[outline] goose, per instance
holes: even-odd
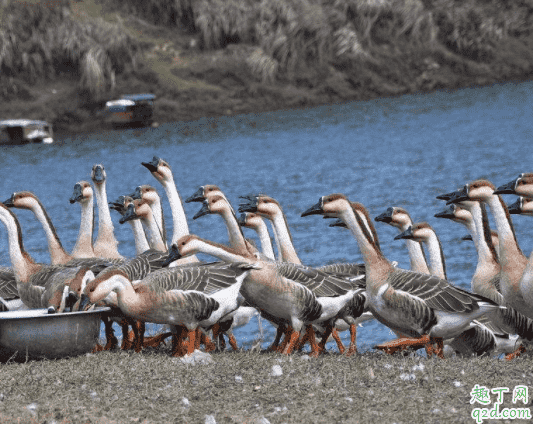
[[[527,301],[524,296],[528,292],[527,285],[522,289],[520,282],[528,262],[527,258],[522,252],[518,244],[511,219],[505,204],[496,190],[495,186],[489,181],[480,179],[467,184],[450,199],[446,204],[457,203],[470,200],[482,202],[490,208],[495,221],[499,237],[499,261],[501,266],[500,279],[500,290],[507,304],[528,317],[533,319],[533,303]]]
[[[429,269],[429,274],[445,280],[447,280],[446,266],[442,246],[439,239],[434,230],[428,222],[420,222],[411,225],[397,236],[393,239],[397,240],[401,239],[413,241],[417,243],[421,243],[425,245],[429,253],[429,260],[430,264]]]
[[[446,210],[435,215],[440,218],[446,218],[465,225],[471,233],[471,238],[475,244],[478,255],[478,263],[470,284],[473,292],[488,298],[501,305],[506,307],[506,302],[499,289],[499,283],[501,268],[495,247],[492,241],[494,237],[488,222],[488,215],[484,204],[471,201],[463,201],[458,204],[453,204]],[[533,336],[533,321],[510,307],[505,309],[499,310],[493,321],[493,325],[488,327],[496,334],[518,334],[521,339],[531,340]],[[507,355],[505,359],[511,359],[520,355],[525,349],[521,344],[515,351]],[[497,342],[505,342],[505,339],[498,338]]]
[[[191,266],[170,268],[151,273],[134,285],[124,272],[118,270],[95,279],[88,283],[84,293],[91,304],[107,299],[112,292],[116,294],[116,303],[125,314],[139,320],[170,325],[174,334],[178,335],[184,326],[188,340],[186,353],[191,354],[195,348],[196,328],[201,327],[211,327],[229,314],[236,310],[243,300],[239,293],[243,282],[249,272],[259,268],[257,264],[244,263],[220,264],[214,266]],[[178,339],[174,338],[172,356],[183,356]]]
[[[154,156],[151,162],[142,162],[142,163],[160,183],[163,187],[167,195],[170,205],[173,221],[173,233],[171,243],[174,243],[181,237],[189,234],[189,230],[186,217],[181,198],[177,190],[171,169],[167,162],[155,156]],[[193,263],[200,262],[194,255],[187,258],[186,261]]]
[[[287,222],[287,220],[279,203],[274,199],[261,193],[260,195],[240,196],[248,202],[239,205],[239,212],[246,212],[257,213],[271,221],[277,246],[282,261],[302,265],[293,245],[292,238]],[[361,264],[354,264],[338,263],[318,267],[317,269],[340,278],[347,279],[354,282],[356,287],[360,288],[362,283],[364,287],[364,266]],[[337,331],[350,330],[350,344],[347,354],[349,356],[357,352],[356,343],[356,331],[357,325],[365,321],[373,318],[370,313],[366,312],[364,314],[354,317],[347,322],[343,320],[336,321],[335,326],[332,330],[332,335],[336,342],[341,353],[345,350]],[[373,232],[376,241],[378,240],[376,232]],[[327,342],[327,336],[322,342]],[[325,346],[321,343],[320,347],[321,349]],[[368,217],[363,217],[363,219],[368,219]]]
[[[194,215],[193,219],[212,213],[220,215],[223,219],[226,225],[228,233],[229,245],[244,255],[253,255],[258,251],[245,238],[233,208],[224,193],[215,185],[201,186],[192,196],[186,198],[186,202],[202,202],[202,208]]]
[[[362,310],[364,304],[352,305],[353,299],[358,299],[355,295],[356,291],[347,282],[309,268],[292,264],[275,262],[258,259],[254,260],[238,254],[234,249],[191,235],[179,240],[170,250],[169,259],[194,254],[200,252],[217,257],[222,260],[235,263],[244,261],[259,264],[262,269],[252,270],[242,286],[241,293],[247,302],[257,308],[274,322],[290,324],[287,330],[286,344],[283,348],[282,353],[287,355],[291,353],[299,339],[304,325],[312,350],[311,356],[317,356],[319,352],[318,346],[315,340],[312,324],[334,320],[347,309],[358,308]],[[354,314],[350,309],[347,314]],[[302,285],[299,281],[307,283]]]
[[[518,336],[511,337],[509,333],[502,329],[502,326],[508,328],[506,318],[517,316],[512,314],[508,308],[497,310],[498,315],[496,320],[492,321],[486,316],[479,318],[473,322],[471,328],[467,330],[454,339],[449,341],[450,346],[464,355],[470,355],[474,354],[479,356],[489,353],[521,354],[525,349],[521,346],[517,347]],[[445,270],[444,257],[439,239],[432,227],[427,222],[421,222],[411,226],[405,231],[394,238],[397,239],[411,239],[423,243],[427,246],[430,253],[430,261],[436,265],[434,268],[440,272],[432,274],[442,278],[446,275]],[[474,293],[482,294],[487,294],[486,290],[482,293],[473,289],[476,285],[473,281],[472,288]],[[500,304],[490,296],[484,296],[491,299]],[[436,264],[440,261],[444,262],[440,265]]]
[[[140,219],[143,225],[148,243],[152,249],[162,252],[167,252],[167,247],[163,239],[161,231],[154,218],[152,210],[146,202],[139,200],[135,200],[129,204],[124,214],[120,219],[120,224],[133,220]]]
[[[18,220],[10,209],[0,202],[0,219],[6,228],[8,236],[9,253],[17,285],[17,291],[23,303],[30,308],[45,308],[52,307],[59,309],[65,286],[70,284],[77,279],[82,278],[91,269],[84,267],[67,267],[59,265],[47,265],[37,264],[25,250],[23,245],[21,228]]]
[[[148,242],[140,220],[128,220],[133,232],[136,250],[136,255],[139,255],[145,251],[150,249],[150,246]],[[120,196],[115,202],[110,202],[110,209],[116,210],[122,217],[126,212],[127,208],[129,204],[133,202],[133,198],[126,196]]]
[[[248,212],[243,212],[238,218],[238,224],[242,227],[253,229],[257,234],[260,241],[261,249],[262,253],[268,258],[275,261],[275,257],[273,249],[272,242],[268,229],[263,219],[260,215],[254,213]]]
[[[500,186],[496,189],[497,194],[512,194],[526,198],[533,199],[533,173],[522,173],[517,178],[507,183]]]
[[[52,264],[65,264],[73,259],[73,257],[65,251],[50,217],[42,203],[34,193],[28,191],[14,192],[10,198],[3,202],[5,207],[30,210],[40,222],[44,230],[47,239],[50,257]]]
[[[74,185],[73,193],[70,199],[70,204],[80,203],[81,207],[81,223],[77,239],[73,250],[70,255],[74,258],[91,258],[95,257],[92,241],[93,241],[94,214],[93,197],[93,191],[91,185],[86,181],[80,181]]]
[[[106,189],[106,172],[104,166],[100,164],[95,164],[92,168],[91,176],[94,186],[98,209],[98,226],[97,237],[93,245],[93,249],[95,256],[103,258],[123,259],[123,256],[117,250],[118,242],[114,234],[114,229],[108,205]]]
[[[376,222],[384,222],[396,228],[401,232],[406,231],[413,223],[413,222],[409,214],[404,208],[398,207],[389,207],[385,212],[374,218]],[[405,242],[409,253],[410,261],[410,269],[413,271],[425,274],[431,274],[431,273],[427,265],[425,254],[421,244],[412,240],[406,239]]]
[[[148,204],[152,210],[154,218],[160,230],[164,244],[167,245],[167,238],[166,229],[163,210],[160,196],[155,188],[147,184],[143,185],[137,186],[134,192],[130,197],[135,200],[142,200]]]
[[[359,216],[355,214],[347,198],[342,193],[320,197],[319,202],[302,213],[302,216],[317,214],[328,214],[341,218],[356,238],[364,259],[366,272],[367,301],[371,311],[378,320],[391,328],[411,337],[384,344],[377,347],[386,351],[411,346],[421,347],[433,343],[437,344],[436,354],[443,359],[443,340],[456,337],[470,327],[471,321],[485,314],[498,310],[499,306],[493,302],[478,295],[464,291],[439,278],[396,268],[384,257]],[[359,205],[361,209],[366,211],[363,205]]]
[[[510,214],[517,214],[524,215],[533,216],[533,200],[526,197],[521,196],[513,203],[508,206],[508,210]]]

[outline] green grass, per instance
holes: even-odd
[[[43,360],[3,364],[0,373],[0,421],[7,423],[100,423],[165,422],[204,423],[206,415],[213,415],[217,423],[253,423],[265,418],[271,423],[322,422],[372,423],[453,422],[474,423],[470,413],[475,406],[470,404],[470,393],[475,383],[490,388],[509,386],[511,393],[515,385],[528,385],[531,398],[533,387],[532,359],[528,356],[508,363],[494,358],[450,359],[426,359],[418,356],[392,357],[379,353],[367,353],[347,358],[333,352],[315,359],[299,354],[288,357],[277,354],[247,351],[212,354],[212,363],[205,365],[189,365],[169,356],[169,348],[149,349],[138,354],[131,352],[106,352],[59,360]],[[512,405],[510,392],[501,407],[527,407],[521,404]],[[271,375],[273,366],[280,366],[284,374],[276,377]]]

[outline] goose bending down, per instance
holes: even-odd
[[[114,234],[114,227],[112,222],[107,199],[106,186],[106,172],[102,164],[95,164],[92,169],[91,176],[94,186],[98,209],[98,226],[97,237],[93,245],[93,249],[95,256],[105,258],[122,259],[122,255],[117,250],[118,242]]]
[[[268,229],[263,219],[260,215],[254,213],[248,212],[244,212],[239,216],[238,221],[239,225],[242,227],[253,229],[256,233],[260,241],[261,249],[262,253],[268,258],[275,261],[275,257],[273,249],[272,242]]]
[[[244,263],[220,264],[216,266],[190,266],[167,269],[152,273],[133,285],[126,273],[118,270],[113,273],[108,273],[103,277],[94,279],[86,287],[85,292],[91,304],[109,298],[110,293],[116,293],[116,303],[125,314],[142,321],[171,325],[173,333],[189,339],[186,352],[180,350],[181,345],[175,336],[173,340],[173,356],[180,356],[185,353],[190,354],[195,350],[196,327],[211,327],[222,319],[236,310],[242,301],[239,292],[244,279],[251,270],[259,268],[256,264]],[[186,335],[180,333],[184,327]]]
[[[375,222],[384,222],[398,229],[400,233],[406,231],[413,223],[413,222],[409,214],[404,208],[398,207],[389,207],[386,211],[375,218]],[[425,274],[433,274],[429,270],[423,248],[420,243],[413,240],[406,239],[405,241],[408,251],[410,259],[410,269],[413,271]]]
[[[356,239],[364,259],[366,270],[367,301],[370,309],[377,319],[392,329],[411,337],[378,346],[385,351],[412,346],[422,347],[433,342],[437,343],[437,355],[442,357],[443,340],[454,338],[470,327],[472,321],[487,313],[492,313],[500,308],[497,304],[481,296],[464,291],[439,278],[396,268],[386,259],[376,244],[359,216],[355,214],[347,198],[340,193],[321,197],[318,203],[304,212],[302,216],[317,214],[329,214],[343,220]]]
[[[163,210],[160,197],[156,189],[150,185],[144,184],[146,185],[137,186],[134,192],[130,197],[135,200],[141,200],[149,205],[152,210],[154,218],[160,231],[163,241],[166,247],[167,242],[167,238],[166,229]]]
[[[179,240],[171,249],[170,256],[175,258],[200,252],[217,257],[222,260],[234,263],[242,261],[259,264],[261,269],[253,269],[243,284],[241,292],[248,303],[257,308],[274,322],[289,324],[287,342],[283,350],[283,354],[290,354],[298,341],[304,325],[312,348],[312,355],[316,356],[319,352],[314,336],[312,325],[325,322],[333,322],[339,315],[354,314],[352,308],[359,308],[361,313],[364,306],[364,300],[357,305],[353,305],[356,292],[347,282],[309,268],[286,263],[279,263],[270,261],[256,260],[239,255],[234,249],[190,235]]]
[[[81,221],[78,236],[73,250],[71,256],[75,258],[91,258],[95,257],[93,246],[94,210],[93,190],[89,182],[84,181],[80,181],[74,185],[73,193],[70,199],[70,204],[80,203],[81,207]]]
[[[526,298],[529,292],[533,295],[533,288],[529,291],[526,284],[522,289],[521,282],[522,276],[526,268],[528,260],[519,247],[509,213],[505,204],[497,192],[495,186],[487,180],[477,180],[465,185],[461,190],[457,191],[453,197],[447,201],[447,204],[456,203],[469,200],[482,202],[490,208],[496,225],[499,237],[499,261],[501,266],[500,279],[500,289],[506,303],[529,318],[533,318],[533,303]]]
[[[59,265],[44,265],[35,263],[31,257],[25,250],[23,245],[21,228],[17,218],[7,207],[0,203],[0,220],[5,225],[7,232],[10,257],[17,284],[17,291],[23,303],[30,308],[46,308],[52,306],[57,310],[60,306],[64,291],[64,287],[83,277],[90,269],[83,267],[67,267]]]
[[[146,235],[140,220],[128,220],[133,232],[136,250],[136,254],[138,255],[150,249],[150,246],[146,238]],[[133,198],[126,196],[121,196],[114,202],[110,202],[110,209],[116,210],[121,216],[125,215],[128,205],[133,202]]]
[[[168,163],[160,158],[154,156],[151,162],[142,162],[142,165],[146,167],[156,179],[160,182],[164,189],[169,201],[173,220],[173,233],[171,243],[174,243],[181,237],[189,234],[189,230],[186,217],[181,198],[176,187],[172,171]],[[191,263],[199,262],[195,255],[185,259]]]

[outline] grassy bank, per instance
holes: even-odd
[[[0,32],[0,117],[5,118],[25,117],[49,119],[57,131],[94,130],[101,127],[100,109],[105,101],[125,93],[150,92],[157,94],[156,117],[160,122],[294,107],[475,85],[530,78],[533,67],[533,2],[529,0],[510,1],[488,0],[211,0],[128,0],[40,1],[2,0],[0,14],[3,23]]]
[[[329,354],[314,360],[299,353],[288,358],[278,354],[247,352],[211,354],[212,363],[191,365],[169,356],[169,349],[161,348],[136,354],[128,352],[107,352],[53,361],[48,360],[2,364],[0,371],[0,420],[5,423],[114,423],[151,422],[204,423],[210,414],[219,423],[278,423],[321,422],[372,423],[448,422],[473,423],[471,412],[476,407],[485,407],[480,404],[470,404],[471,392],[475,384],[489,388],[504,387],[510,388],[500,408],[530,408],[533,382],[532,363],[528,357],[509,362],[490,358],[454,359],[442,360],[417,357],[392,357],[378,353],[367,353],[348,358],[337,354]],[[528,405],[512,402],[512,391],[517,384],[529,386]],[[281,375],[273,375],[273,366],[281,370]],[[498,397],[491,393],[491,408]]]

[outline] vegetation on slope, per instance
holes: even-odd
[[[28,101],[33,101],[33,114],[47,112],[58,127],[68,128],[95,119],[91,113],[105,101],[117,95],[139,91],[154,91],[161,100],[155,114],[161,120],[199,117],[315,104],[462,86],[529,77],[533,63],[533,0],[136,0],[34,1],[4,0],[0,13],[2,24],[0,32],[0,98],[11,105],[0,107],[0,114],[19,112]],[[43,88],[66,81],[70,84],[53,89],[61,95],[47,96]]]

